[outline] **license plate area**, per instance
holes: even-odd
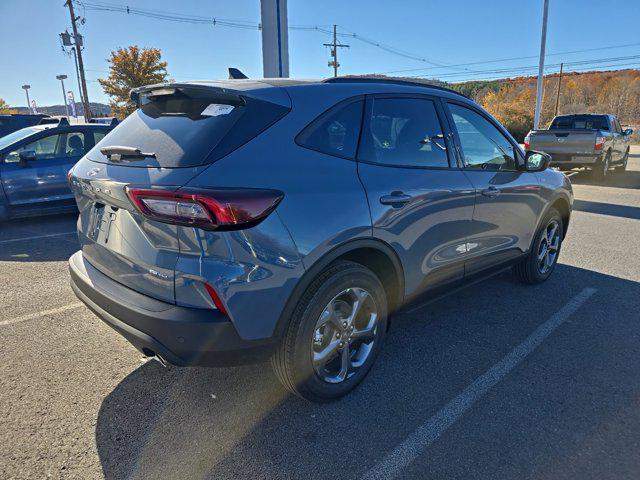
[[[95,203],[92,208],[91,215],[91,219],[87,236],[95,242],[104,244],[108,243],[111,226],[116,217],[116,212],[113,211],[112,208],[100,203]]]

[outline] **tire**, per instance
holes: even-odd
[[[604,159],[597,162],[592,171],[592,177],[596,180],[603,181],[607,178],[609,171],[611,160],[611,153],[610,151],[605,155]]]
[[[542,221],[541,226],[536,233],[532,247],[529,253],[525,259],[513,267],[514,274],[519,281],[526,284],[537,284],[545,281],[551,274],[555,268],[560,253],[563,236],[563,224],[562,219],[557,209],[551,208],[547,213]],[[555,224],[557,229],[552,236],[552,242],[555,246],[554,249],[548,249],[549,241],[550,227]],[[542,260],[540,256],[545,244],[547,247],[547,255],[544,256],[547,268],[541,269]]]
[[[615,169],[616,172],[621,173],[625,172],[627,168],[628,159],[629,155],[629,148],[628,148],[625,153],[624,157],[623,158],[622,165],[616,166]]]
[[[272,365],[279,380],[292,393],[313,402],[328,402],[339,398],[350,392],[364,379],[374,362],[384,342],[387,329],[387,302],[384,288],[374,273],[360,264],[349,261],[337,261],[320,273],[307,289],[298,302],[279,346],[272,357]],[[353,316],[355,301],[360,301],[356,316],[347,328],[343,325]],[[320,360],[328,350],[333,352],[325,364]],[[330,304],[335,312],[333,316],[328,314]],[[358,335],[363,335],[362,339],[352,339]],[[343,376],[345,363],[349,367]],[[369,331],[369,335],[364,336],[364,331]]]

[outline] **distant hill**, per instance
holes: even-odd
[[[54,116],[66,115],[66,110],[64,105],[60,104],[59,105],[43,106],[38,106],[38,112]],[[109,105],[96,102],[90,102],[90,105],[93,116],[111,116],[111,109]],[[84,110],[82,104],[76,101],[76,110],[79,115],[84,115]],[[27,107],[13,107],[20,113],[29,113]]]

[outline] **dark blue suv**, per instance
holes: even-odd
[[[51,124],[32,126],[18,130],[0,138],[0,221],[12,218],[63,212],[76,210],[76,205],[68,183],[67,174],[71,167],[113,128],[108,125],[80,124],[71,125],[63,120],[59,125]]]
[[[80,212],[78,232],[82,249],[70,258],[71,286],[82,301],[144,354],[175,365],[217,365],[271,358],[276,374],[288,389],[310,400],[327,401],[346,394],[365,377],[383,345],[391,313],[419,295],[436,295],[511,265],[522,282],[541,283],[553,272],[568,225],[574,195],[566,175],[548,168],[548,155],[523,151],[501,125],[474,102],[451,90],[402,82],[347,78],[324,81],[252,80],[164,84],[140,88],[131,94],[139,107],[74,166],[71,181]]]

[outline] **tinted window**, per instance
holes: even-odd
[[[296,140],[301,145],[307,148],[329,154],[349,158],[354,158],[360,131],[363,106],[363,101],[360,100],[346,104],[339,104],[330,109],[315,120],[300,133]]]
[[[261,132],[288,112],[290,108],[251,98],[235,101],[233,105],[228,98],[216,97],[216,91],[197,97],[192,97],[180,92],[143,99],[143,105],[118,125],[87,154],[91,160],[107,163],[109,159],[100,152],[101,148],[108,146],[125,146],[137,148],[142,151],[155,153],[155,158],[149,157],[143,160],[132,162],[130,166],[183,167],[196,166],[211,162],[229,153]]]
[[[407,98],[379,98],[373,100],[371,115],[368,122],[368,127],[363,136],[360,157],[363,160],[386,165],[397,166],[449,167],[442,129],[436,111],[434,103],[430,100]]]
[[[93,132],[94,138],[94,144],[96,144],[100,141],[106,136],[107,132],[101,132],[95,131]]]
[[[78,132],[64,134],[66,145],[64,149],[64,156],[73,157],[80,156],[84,155],[85,149],[85,137],[84,133]]]
[[[608,124],[606,116],[588,115],[569,115],[557,117],[551,122],[550,129],[590,129],[609,130]]]
[[[507,138],[487,119],[473,110],[454,104],[448,104],[460,140],[465,166],[472,168],[496,170],[517,170],[517,165],[515,148]]]

